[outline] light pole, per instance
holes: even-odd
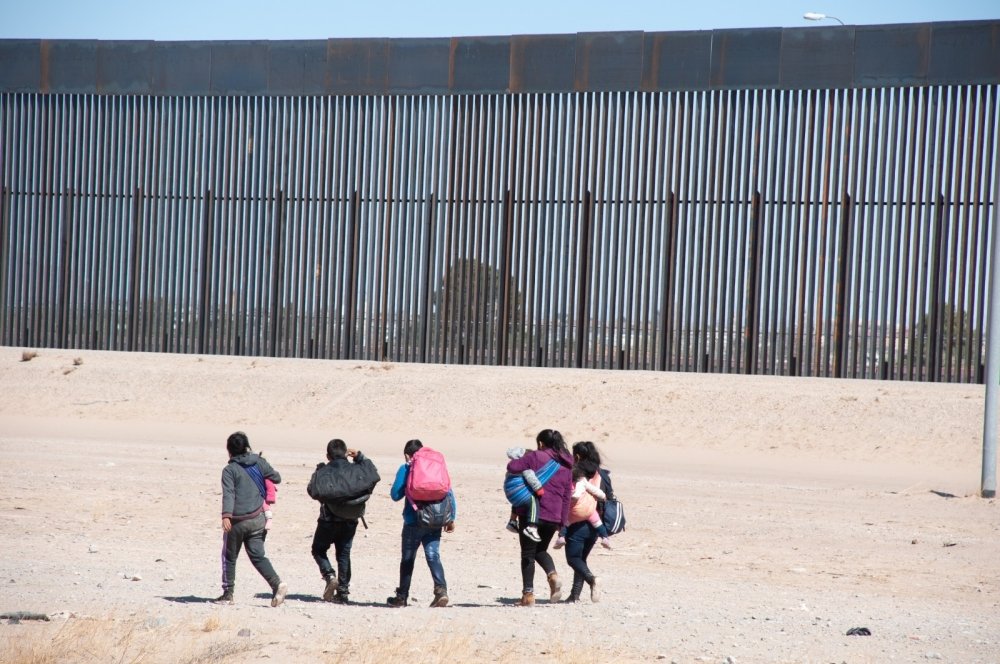
[[[803,16],[803,18],[808,20],[817,21],[828,19],[837,21],[841,26],[845,25],[843,21],[837,17],[821,13],[813,12],[806,12]]]

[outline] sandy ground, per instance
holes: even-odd
[[[59,658],[83,661],[435,661],[502,660],[732,662],[1000,662],[1000,512],[996,501],[979,498],[983,388],[978,386],[658,373],[467,367],[44,350],[25,362],[20,348],[0,348],[0,613],[47,613],[52,621],[0,621],[0,659],[13,658],[28,645],[45,650],[70,633],[84,645]],[[504,530],[508,507],[500,490],[507,446],[531,445],[537,429],[559,428],[569,441],[594,440],[611,468],[630,523],[609,552],[597,548],[589,560],[606,588],[600,603],[513,606],[520,591],[517,538]],[[453,605],[430,610],[431,580],[422,559],[418,559],[410,607],[400,610],[383,607],[397,582],[400,510],[386,495],[405,441],[416,436],[447,454],[459,502],[459,527],[441,545]],[[221,608],[206,601],[219,594],[219,474],[226,461],[225,436],[242,428],[283,476],[267,553],[292,590],[284,606],[270,609],[268,588],[243,556],[239,562],[235,606]],[[330,437],[341,437],[373,458],[384,476],[354,545],[352,607],[322,603],[322,582],[309,552],[317,508],[304,489]],[[88,620],[106,639],[69,631]],[[872,636],[846,636],[848,628],[869,627]],[[565,558],[556,551],[557,566],[569,578]]]

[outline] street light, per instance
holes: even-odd
[[[806,12],[803,16],[803,18],[809,20],[818,21],[827,19],[834,20],[841,24],[842,26],[845,25],[843,21],[837,17],[821,13],[813,12]]]

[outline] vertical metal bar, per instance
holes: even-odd
[[[845,339],[847,332],[847,304],[849,251],[847,251],[851,238],[851,196],[845,192],[842,199],[839,245],[841,249],[838,258],[838,268],[836,282],[836,311],[834,319],[836,328],[834,340],[834,377],[841,378],[845,376],[845,365],[847,361],[847,354],[845,350]]]
[[[284,263],[285,223],[285,211],[286,205],[284,191],[280,189],[275,193],[274,204],[274,224],[272,232],[272,257],[271,292],[268,308],[270,312],[271,324],[271,335],[266,353],[273,358],[281,356],[279,349],[279,340],[283,331],[282,320],[282,313],[284,306],[282,299],[285,267]]]
[[[945,232],[945,220],[947,205],[944,194],[937,194],[937,205],[934,212],[934,236],[932,250],[930,274],[930,291],[929,312],[930,318],[928,340],[928,350],[929,380],[938,383],[941,379],[941,345],[943,341],[941,327],[944,302],[943,255],[946,249]]]
[[[508,188],[503,195],[503,225],[500,243],[502,247],[502,262],[500,284],[500,292],[498,298],[500,307],[497,331],[497,341],[498,365],[502,366],[510,364],[509,349],[512,297],[508,285],[513,282],[511,275],[513,259],[514,205],[512,193]]]
[[[348,253],[348,264],[345,282],[346,293],[342,301],[346,304],[343,359],[355,359],[355,342],[359,276],[357,267],[359,259],[360,247],[360,197],[358,191],[354,190],[351,195],[350,204],[350,218],[345,249]]]
[[[584,194],[580,214],[580,222],[579,243],[577,251],[578,258],[577,293],[577,320],[576,325],[577,333],[575,367],[580,368],[586,367],[586,345],[589,315],[590,289],[591,282],[590,265],[594,201],[591,191],[587,190]]]
[[[992,202],[992,217],[990,241],[991,247],[988,272],[989,278],[988,300],[989,306],[984,415],[983,446],[981,477],[981,497],[995,499],[997,486],[998,388],[1000,384],[1000,202],[997,198],[1000,194],[1000,169],[991,159],[988,163],[993,171],[993,184],[992,197],[987,191],[987,200]]]
[[[424,308],[422,341],[421,346],[421,362],[425,363],[429,361],[431,350],[431,338],[432,308],[434,306],[433,271],[432,267],[434,263],[433,248],[434,250],[436,195],[431,191],[426,207],[425,218],[426,235],[424,247],[425,251],[424,266],[424,291],[425,295]]]
[[[750,265],[749,270],[749,278],[747,282],[746,337],[744,367],[744,373],[749,374],[756,373],[757,367],[758,330],[760,314],[758,304],[760,281],[761,225],[761,194],[756,190],[753,195],[751,207],[749,254]]]
[[[203,354],[218,351],[216,347],[209,348],[209,338],[210,330],[208,322],[211,315],[211,304],[210,275],[213,268],[212,217],[213,195],[211,190],[206,190],[203,198],[202,221],[201,263],[200,270],[200,307],[198,341],[199,353]]]
[[[9,275],[12,271],[12,266],[10,258],[10,223],[9,219],[10,201],[10,189],[4,184],[0,190],[0,345],[13,345],[13,337],[9,332],[10,312],[11,303],[8,294]]]
[[[671,350],[674,346],[674,318],[676,297],[674,293],[679,247],[677,236],[678,232],[677,215],[677,197],[673,191],[669,190],[666,197],[665,214],[663,220],[663,241],[664,245],[662,269],[663,276],[663,296],[661,308],[661,322],[660,371],[666,371],[676,365]]]

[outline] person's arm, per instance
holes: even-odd
[[[257,465],[263,477],[272,481],[276,485],[281,483],[281,476],[269,463],[269,462],[262,457],[258,457]]]
[[[589,493],[597,499],[602,501],[606,499],[606,494],[598,487],[594,485],[588,481],[583,481],[583,488]]]
[[[544,494],[544,489],[535,472],[530,469],[522,471],[521,475],[525,482],[535,495],[540,496]]]
[[[586,491],[585,484],[587,483],[586,480],[580,479],[582,480],[577,480],[573,487],[573,490],[571,495],[572,499],[577,499],[581,497]]]
[[[233,475],[229,471],[231,466],[228,465],[223,469],[221,478],[222,494],[222,514],[221,512],[222,527],[225,532],[229,532],[231,528],[231,520],[235,499],[235,488]]]
[[[316,499],[315,490],[315,486],[317,474],[318,470],[324,466],[324,463],[318,463],[316,469],[312,475],[307,486],[307,493],[311,498]]]
[[[566,528],[569,524],[569,519],[571,502],[571,498],[573,487],[572,478],[571,474],[566,473],[564,481],[563,503],[562,507],[561,532],[564,533]]]
[[[393,501],[401,501],[405,496],[405,489],[407,476],[409,468],[408,464],[403,464],[397,471],[393,484],[390,491],[390,496]]]
[[[455,521],[457,521],[457,501],[453,492],[450,488],[446,497],[446,498],[451,501],[451,505],[453,517],[452,521],[448,522],[444,527],[445,532],[452,533],[455,529]]]

